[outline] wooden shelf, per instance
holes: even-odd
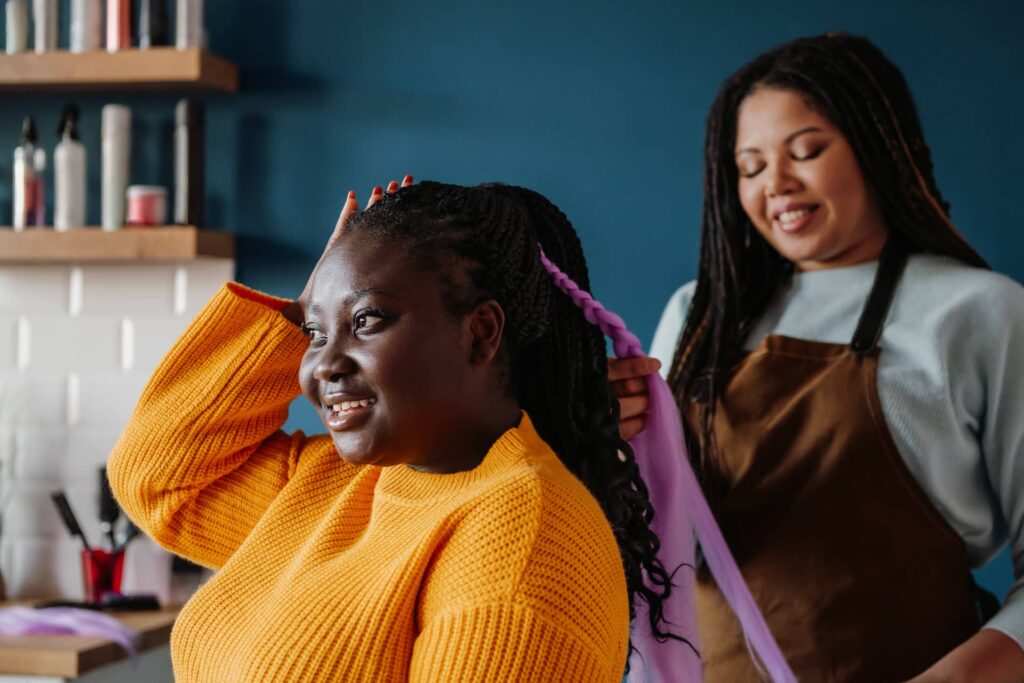
[[[76,53],[61,50],[41,54],[27,53],[0,56],[0,92],[15,92],[122,91],[182,91],[201,90],[236,92],[238,88],[238,69],[234,64],[198,48],[179,50],[173,47],[156,47],[144,50],[132,49],[110,53],[103,51]]]
[[[186,226],[127,228],[119,231],[107,232],[97,228],[85,228],[61,233],[48,228],[31,228],[16,232],[8,228],[0,228],[0,263],[32,263],[172,261],[192,260],[199,258],[234,258],[234,236],[227,233]]]

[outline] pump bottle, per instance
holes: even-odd
[[[67,105],[62,114],[59,130],[60,141],[57,145],[54,154],[54,227],[59,231],[65,231],[83,227],[85,222],[86,204],[86,154],[84,146],[79,140],[78,127],[79,109],[73,105]]]

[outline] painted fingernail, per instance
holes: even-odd
[[[388,190],[389,192],[393,192],[398,189],[398,185],[397,181],[391,181],[388,186]]]
[[[347,198],[351,200],[356,198],[355,191],[351,189],[348,193]]]
[[[403,183],[410,184],[413,182],[413,176],[411,175],[406,175],[403,180]]]
[[[382,194],[383,190],[381,186],[374,186],[372,193],[374,195]]]

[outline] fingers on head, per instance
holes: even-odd
[[[379,201],[384,198],[383,189],[381,186],[375,186],[371,192],[371,194],[365,207],[368,208],[372,206]]]

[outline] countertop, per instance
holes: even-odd
[[[126,652],[113,642],[102,638],[67,635],[0,637],[0,674],[15,674],[74,678],[88,672],[127,658]],[[157,611],[133,612],[105,612],[141,634],[136,645],[140,653],[165,645],[169,642],[170,632],[180,608],[167,608]],[[0,607],[10,606],[14,603],[0,603]]]

